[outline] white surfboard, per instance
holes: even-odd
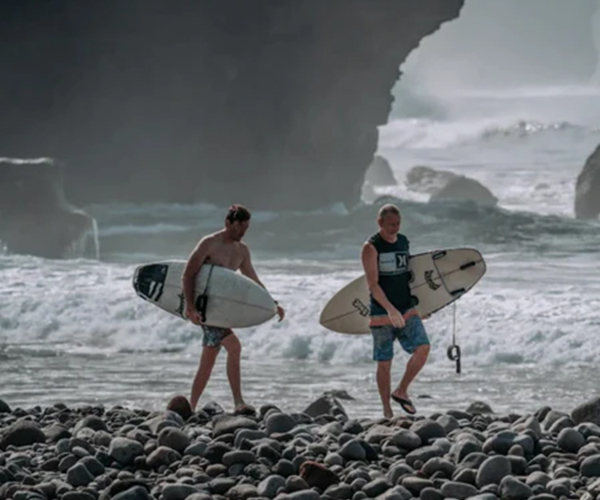
[[[197,275],[195,290],[195,306],[201,313],[204,307],[205,319],[204,324],[217,327],[230,328],[240,328],[253,326],[266,322],[276,314],[277,310],[274,300],[266,290],[247,277],[225,268],[209,264],[204,264]],[[182,274],[186,265],[186,261],[166,261],[137,266],[133,277],[133,287],[140,297],[169,313],[187,320],[185,316],[185,303],[182,287]],[[204,296],[206,301],[203,307]]]
[[[411,292],[418,300],[417,310],[421,316],[430,315],[456,300],[470,290],[486,272],[486,264],[479,251],[469,248],[438,250],[410,256],[409,267],[412,275],[410,284]],[[364,274],[347,285],[332,297],[323,310],[320,317],[320,324],[335,332],[349,334],[361,334],[370,333],[369,324],[369,293],[365,276]]]

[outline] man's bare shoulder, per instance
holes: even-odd
[[[205,236],[200,239],[198,243],[198,247],[202,246],[206,248],[211,247],[217,244],[221,241],[222,237],[220,232],[216,232]]]
[[[246,257],[250,255],[250,249],[246,243],[239,241],[241,242],[238,242],[239,245],[238,250],[242,256]]]
[[[376,251],[376,250],[373,244],[369,241],[366,241],[363,243],[362,250],[363,253]]]

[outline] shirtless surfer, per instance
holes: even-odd
[[[253,266],[248,246],[241,241],[249,227],[251,215],[247,208],[238,204],[230,206],[226,216],[224,228],[201,239],[190,255],[182,277],[184,295],[186,307],[185,314],[194,323],[203,328],[203,348],[198,369],[193,381],[190,402],[193,411],[208,382],[221,346],[227,351],[227,374],[233,396],[236,413],[253,413],[255,409],[245,404],[242,396],[240,368],[241,345],[238,338],[231,329],[214,327],[202,324],[200,313],[196,310],[194,302],[196,276],[203,264],[209,263],[240,272],[262,287],[266,288],[259,279]],[[285,313],[283,308],[277,304],[277,312],[280,322],[284,317]]]

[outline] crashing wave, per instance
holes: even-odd
[[[546,132],[567,131],[567,130],[580,131],[585,131],[585,127],[579,126],[566,121],[563,121],[549,124],[536,121],[519,120],[518,122],[508,126],[497,126],[487,129],[482,133],[481,138],[485,140],[493,139],[499,137],[524,138],[534,135]]]

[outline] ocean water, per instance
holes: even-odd
[[[497,412],[529,412],[546,405],[565,411],[598,394],[600,343],[600,221],[576,221],[573,214],[575,180],[586,159],[600,141],[600,89],[585,87],[546,87],[497,92],[477,92],[418,96],[419,104],[394,111],[389,123],[381,128],[379,152],[389,160],[399,185],[378,189],[377,196],[392,196],[403,210],[403,231],[409,238],[414,252],[444,247],[473,246],[483,251],[489,272],[472,291],[425,322],[433,346],[430,360],[410,389],[420,412],[466,407],[471,400],[487,401]],[[101,403],[163,408],[173,394],[188,394],[201,351],[201,329],[165,313],[136,297],[131,285],[132,271],[137,264],[165,258],[185,259],[201,235],[220,228],[225,208],[199,203],[193,206],[112,204],[85,207],[97,220],[101,259],[50,260],[20,255],[0,255],[0,397],[14,407],[63,402],[70,404]],[[327,331],[317,323],[321,308],[337,290],[361,273],[359,255],[361,243],[376,230],[376,207],[367,200],[356,207],[337,206],[310,213],[255,213],[247,238],[259,276],[287,311],[286,319],[238,331],[243,347],[242,371],[244,396],[250,404],[274,403],[288,411],[301,411],[325,390],[345,390],[355,399],[342,402],[352,417],[375,417],[381,414],[369,336],[347,336]],[[406,172],[417,164],[471,176],[489,188],[500,201],[496,209],[461,203],[428,203],[428,195],[408,190],[405,183]],[[222,353],[200,404],[213,400],[233,409]],[[445,354],[454,333],[462,351],[462,372],[457,375],[454,363]],[[407,356],[397,348],[393,367],[394,381],[399,381]]]

